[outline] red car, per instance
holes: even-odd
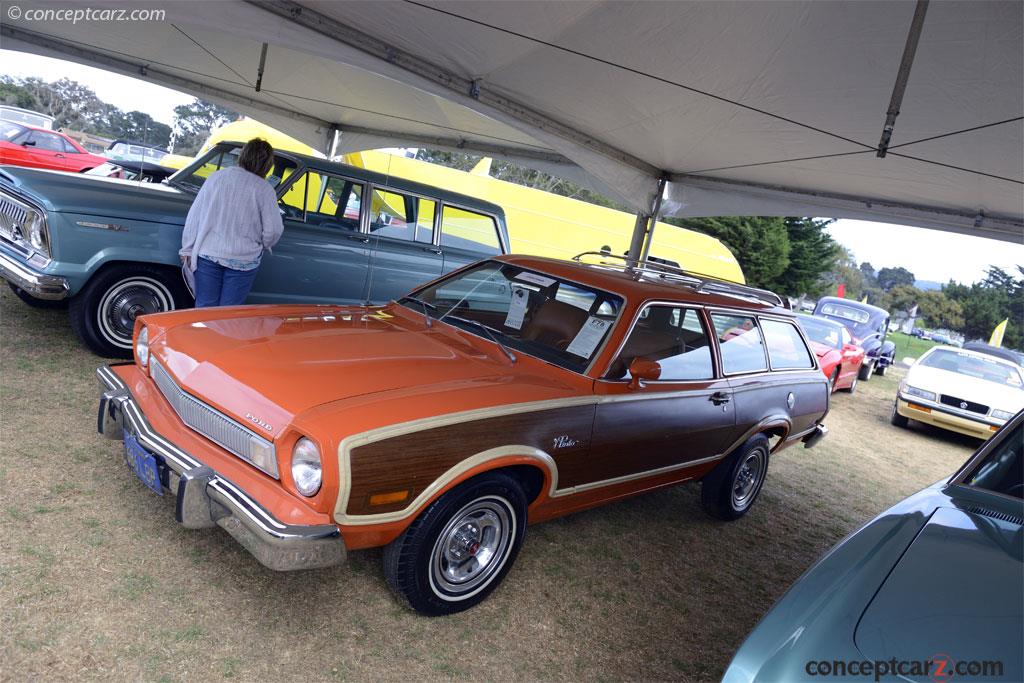
[[[855,391],[861,367],[865,358],[865,349],[852,343],[852,338],[845,326],[822,317],[800,315],[797,320],[808,338],[811,347],[817,356],[822,371],[829,380],[833,392],[840,389],[847,389],[851,394]]]
[[[66,135],[50,130],[26,126],[6,121],[0,121],[0,164],[5,164],[74,172],[84,172],[107,162],[105,157],[91,154]]]

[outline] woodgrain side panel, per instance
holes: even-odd
[[[449,469],[476,453],[511,444],[531,446],[551,454],[557,463],[588,453],[595,409],[594,404],[505,415],[431,428],[380,440],[354,448],[351,452],[351,490],[346,514],[351,515],[380,514],[404,509],[414,498]],[[369,499],[372,494],[409,489],[409,496],[403,501],[388,505],[370,506]],[[592,473],[595,481],[607,477],[599,470]],[[556,444],[560,436],[566,438]]]

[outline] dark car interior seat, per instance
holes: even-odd
[[[639,357],[657,361],[684,354],[688,351],[708,344],[706,336],[701,332],[688,330],[673,322],[673,308],[658,306],[650,308],[646,317],[638,321],[620,355],[613,363],[606,376],[609,379],[622,379],[626,374],[630,364]]]

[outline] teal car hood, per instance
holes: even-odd
[[[167,185],[138,182],[78,174],[21,167],[3,166],[0,170],[0,181],[14,186],[16,191],[51,211],[105,217],[176,224],[183,225],[194,196]]]
[[[1000,519],[998,513],[978,513],[945,506],[936,510],[886,579],[863,614],[855,632],[856,646],[866,659],[877,660],[899,659],[925,661],[942,654],[953,660],[1001,660],[1007,668],[1019,670],[1020,651],[1011,645],[1024,642],[1024,562],[1024,532],[1019,522]]]

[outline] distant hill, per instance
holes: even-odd
[[[934,281],[926,280],[915,280],[914,285],[917,288],[923,290],[940,290],[942,287],[942,283]]]

